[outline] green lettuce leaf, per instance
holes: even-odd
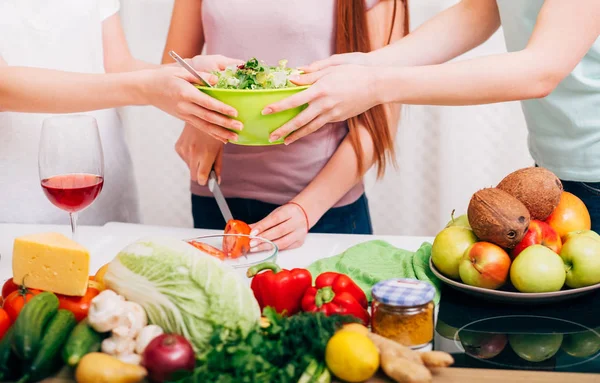
[[[147,313],[149,322],[160,326],[168,333],[176,333],[184,336],[191,342],[197,354],[206,351],[215,326],[230,334],[246,334],[257,325],[260,317],[260,308],[249,286],[234,269],[215,258],[205,254],[181,240],[162,237],[141,240],[124,248],[109,265],[105,277],[106,286],[131,301],[136,302],[143,306]]]

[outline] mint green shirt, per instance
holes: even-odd
[[[586,55],[576,67],[558,86],[550,95],[544,98],[522,101],[522,105],[529,132],[528,144],[531,155],[539,166],[548,168],[564,180],[587,182],[600,182],[600,38],[598,38]],[[540,10],[545,0],[497,0],[508,51],[518,51],[525,48],[531,36]],[[556,52],[557,55],[570,54],[566,52]]]

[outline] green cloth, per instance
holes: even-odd
[[[371,302],[371,288],[380,281],[397,278],[409,278],[429,282],[436,288],[436,294],[434,298],[435,305],[439,303],[440,297],[441,282],[431,271],[429,267],[429,261],[432,245],[426,242],[415,252],[397,248],[384,241],[376,240],[365,242],[350,248],[341,254],[314,262],[308,268],[314,279],[321,273],[329,271],[344,273],[352,278],[364,291]]]

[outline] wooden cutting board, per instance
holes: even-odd
[[[555,372],[524,371],[504,370],[474,369],[458,368],[446,368],[437,372],[433,379],[433,383],[468,383],[485,381],[485,383],[563,383],[567,382],[588,383],[596,383],[600,382],[600,374],[565,373]],[[43,383],[75,383],[74,379],[66,368],[57,377],[44,380]],[[391,383],[392,381],[383,376],[379,376],[372,379],[367,383]]]

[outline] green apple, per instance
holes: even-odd
[[[435,330],[436,330],[436,332],[442,336],[447,339],[453,340],[457,334],[459,330],[458,328],[453,327],[438,319]]]
[[[567,270],[566,281],[567,286],[574,288],[583,287],[595,284],[600,283],[600,240],[588,235],[581,234],[566,241],[561,250],[560,255],[563,260]]]
[[[561,348],[568,354],[575,357],[586,358],[596,354],[600,349],[600,338],[596,332],[587,330],[589,331],[565,335]]]
[[[514,287],[519,291],[525,293],[537,293],[559,291],[564,285],[566,278],[565,267],[562,258],[547,247],[542,245],[532,245],[523,250],[513,262],[510,269],[510,279]]]
[[[509,334],[508,340],[511,347],[516,354],[523,359],[530,362],[539,362],[552,358],[559,350],[563,340],[563,334]]]
[[[569,241],[571,239],[580,236],[585,236],[593,238],[600,240],[600,235],[597,233],[591,230],[576,230],[578,231],[573,231],[566,234],[563,238],[563,242],[565,243]]]
[[[454,226],[458,226],[465,227],[471,229],[471,227],[466,214],[460,215],[459,217],[455,218],[454,217],[454,211],[452,214],[452,219],[447,223],[446,228]]]
[[[464,254],[467,248],[478,241],[473,231],[465,227],[456,226],[443,229],[435,238],[432,247],[432,261],[436,268],[444,275],[455,280],[459,280],[459,265]]]

